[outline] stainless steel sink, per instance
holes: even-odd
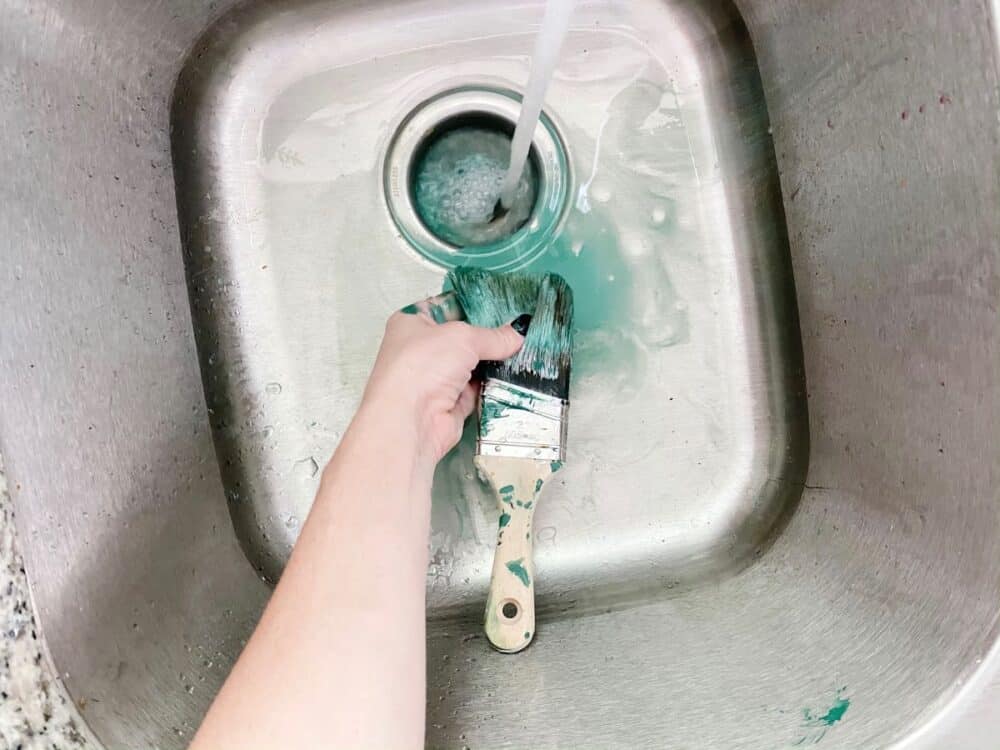
[[[472,474],[468,442],[443,463],[436,477],[429,577],[429,747],[877,747],[906,744],[970,676],[996,639],[1000,597],[997,425],[998,172],[996,48],[982,4],[884,3],[877,9],[841,1],[814,8],[783,0],[582,2],[545,109],[564,164],[568,199],[557,208],[555,239],[521,264],[566,273],[583,301],[567,467],[536,515],[540,619],[535,645],[517,657],[491,653],[479,631],[495,526],[493,502]],[[0,437],[30,579],[49,653],[92,731],[109,747],[183,747],[254,624],[305,517],[319,473],[354,409],[388,312],[440,289],[444,269],[459,257],[421,248],[393,217],[387,197],[406,188],[387,153],[424,108],[460,91],[459,110],[516,107],[541,3],[327,2],[24,3],[0,0],[4,161],[0,229],[10,248],[2,277]]]
[[[173,141],[183,243],[208,406],[236,533],[256,570],[276,581],[316,491],[320,472],[357,406],[387,315],[407,302],[438,293],[447,268],[478,261],[496,269],[560,270],[575,287],[579,320],[569,460],[535,516],[541,609],[559,619],[582,609],[665,597],[745,565],[760,555],[775,525],[801,493],[808,453],[803,376],[789,254],[763,95],[749,40],[733,7],[603,4],[581,6],[547,99],[549,137],[539,164],[547,183],[570,184],[553,239],[538,226],[544,245],[456,249],[423,242],[390,219],[391,196],[406,191],[408,146],[439,123],[489,114],[514,122],[519,107],[511,91],[526,79],[538,8],[513,14],[503,5],[469,4],[443,16],[412,6],[413,22],[399,27],[400,8],[304,3],[293,12],[254,5],[214,26],[190,55],[175,91]],[[492,562],[498,512],[489,488],[474,476],[472,435],[439,467],[436,482],[428,600],[432,617],[480,614]],[[652,27],[664,30],[651,40],[641,30]]]

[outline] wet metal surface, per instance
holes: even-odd
[[[967,680],[996,639],[1000,595],[998,329],[997,61],[986,5],[976,2],[800,3],[782,0],[678,2],[583,3],[547,107],[572,157],[573,205],[550,261],[595,303],[582,311],[564,487],[540,504],[537,537],[541,614],[535,644],[514,659],[488,650],[478,623],[493,521],[461,451],[440,473],[433,517],[428,740],[431,747],[574,747],[877,748],[905,739]],[[439,289],[441,273],[393,233],[378,171],[385,138],[430,91],[462,81],[520,87],[541,4],[251,2],[232,12],[230,2],[1,2],[0,234],[6,244],[0,279],[0,441],[42,637],[89,727],[110,747],[184,747],[270,593],[250,563],[278,571],[323,464],[353,408],[387,311]],[[793,287],[800,324],[788,326]],[[414,74],[397,90],[396,66]]]
[[[173,123],[181,226],[205,388],[231,513],[242,545],[260,573],[275,581],[284,565],[329,456],[357,404],[386,318],[391,311],[440,290],[442,274],[459,262],[563,272],[585,314],[575,363],[568,461],[536,514],[536,528],[552,538],[538,546],[539,608],[557,619],[566,600],[592,608],[659,598],[744,566],[760,553],[801,492],[808,452],[804,386],[790,263],[766,109],[748,37],[736,35],[738,17],[659,5],[599,5],[579,9],[545,107],[556,133],[538,127],[543,178],[575,176],[553,246],[507,247],[414,253],[412,233],[387,220],[386,202],[402,189],[381,171],[407,173],[390,143],[399,121],[420,133],[433,127],[429,108],[472,113],[512,101],[499,94],[441,94],[490,85],[517,87],[532,40],[533,16],[488,5],[398,29],[395,14],[305,5],[299,13],[247,12],[209,32],[179,80]],[[429,599],[431,617],[480,611],[489,577],[498,514],[490,490],[474,476],[470,438],[440,468],[435,485]],[[558,156],[554,142],[565,143],[569,169],[550,168]],[[649,23],[669,31],[650,40],[642,31]],[[560,197],[543,186],[542,205]],[[708,44],[725,31],[728,44]],[[490,39],[470,43],[486,27]],[[547,227],[527,227],[529,238]]]

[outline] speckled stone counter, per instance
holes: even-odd
[[[12,750],[58,750],[84,748],[95,750],[99,747],[90,736],[61,685],[55,678],[45,653],[35,620],[25,573],[18,550],[13,521],[13,512],[4,477],[0,470],[0,593],[0,710],[0,748]]]

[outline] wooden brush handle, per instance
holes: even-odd
[[[532,522],[539,495],[545,483],[559,466],[558,462],[503,457],[477,456],[475,462],[496,492],[500,511],[497,542],[485,615],[485,632],[492,645],[499,651],[512,653],[525,649],[535,634],[533,539]]]

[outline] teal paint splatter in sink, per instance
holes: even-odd
[[[525,166],[512,206],[502,217],[493,217],[510,154],[510,138],[504,133],[488,127],[466,126],[453,129],[435,137],[418,158],[414,170],[413,203],[422,221],[433,234],[458,248],[485,246],[505,239],[516,233],[529,220],[536,198],[536,179],[534,163],[529,161]]]
[[[792,743],[793,747],[815,744],[821,741],[826,735],[829,730],[842,721],[851,705],[850,699],[845,696],[846,686],[838,689],[835,694],[833,700],[825,709],[804,708],[802,712],[804,721],[802,727],[807,730],[797,740]]]
[[[838,697],[832,706],[821,716],[814,716],[809,708],[804,710],[804,716],[806,720],[824,726],[832,726],[841,720],[850,706],[850,699]]]

